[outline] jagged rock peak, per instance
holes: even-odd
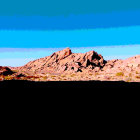
[[[72,54],[72,52],[70,48],[66,48],[62,50],[54,53],[51,55],[51,57],[56,56],[58,60],[64,59],[65,58]]]

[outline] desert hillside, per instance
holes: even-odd
[[[0,67],[0,80],[10,80],[14,79],[19,80],[43,81],[87,81],[91,80],[112,81],[123,81],[121,80],[128,82],[140,82],[140,55],[135,56],[124,60],[114,59],[116,60],[110,60],[108,61],[104,60],[103,56],[94,51],[90,51],[86,53],[72,53],[71,48],[67,48],[61,51],[55,52],[52,55],[32,61],[21,67]]]

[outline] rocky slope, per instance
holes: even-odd
[[[140,81],[140,55],[136,55],[138,56],[131,57],[127,59],[123,60],[115,59],[117,60],[111,60],[107,61],[106,65],[104,67],[100,73],[102,75],[104,74],[109,75],[107,76],[111,78],[109,79],[119,80],[130,81],[134,82],[135,81]]]
[[[10,67],[10,69],[6,67],[0,67],[0,76],[1,80],[2,78],[7,80],[16,79],[22,80],[43,81],[68,81],[91,80],[112,81],[119,81],[121,80],[129,82],[140,82],[140,55],[135,56],[124,60],[118,60],[120,59],[105,61],[101,55],[94,51],[92,51],[85,53],[72,53],[72,51],[68,48],[65,49],[57,52],[56,52],[49,56],[32,61],[21,67],[16,67],[14,68]]]
[[[29,63],[24,66],[19,68],[20,71],[23,71],[27,73],[35,75],[36,74],[45,74],[49,73],[54,74],[60,74],[66,72],[81,72],[85,70],[86,69],[90,69],[92,70],[96,68],[100,69],[104,66],[106,62],[101,55],[98,55],[97,52],[93,51],[92,51],[85,53],[72,53],[70,49],[68,48],[65,49],[54,53],[50,56],[44,57],[46,58],[41,58],[37,60],[29,62]]]

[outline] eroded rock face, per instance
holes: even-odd
[[[105,61],[101,55],[94,51],[90,51],[86,53],[72,53],[70,49],[68,48],[67,48],[63,50],[56,52],[49,56],[32,61],[21,67],[0,67],[0,81],[5,80],[10,80],[14,79],[19,80],[25,80],[42,81],[65,80],[63,81],[69,80],[67,81],[78,80],[86,80],[117,81],[121,80],[134,82],[140,82],[140,55],[135,56],[124,60],[117,59],[113,60]]]
[[[100,55],[96,52],[95,51],[91,51],[86,53],[72,53],[70,49],[68,48],[65,49],[54,53],[50,56],[44,57],[46,58],[41,58],[37,60],[29,62],[29,63],[24,66],[19,68],[20,70],[25,71],[28,73],[32,72],[35,74],[57,73],[70,72],[81,72],[85,69],[92,69],[92,70],[97,67],[100,69],[104,66],[106,62],[101,55]]]
[[[111,60],[107,61],[107,62],[103,69],[102,70],[102,74],[110,75],[111,76],[116,80],[116,79],[121,80],[119,79],[126,81],[140,81],[140,55],[136,55],[138,56],[131,57],[127,59],[123,60],[115,59],[117,60]]]
[[[71,50],[68,48],[65,49],[61,51],[56,52],[51,55],[51,58],[54,58],[55,61],[57,62],[67,57],[72,54]],[[57,60],[55,60],[55,59],[56,59]]]
[[[4,67],[0,66],[0,75],[5,75],[3,76],[12,75],[14,73],[10,68],[6,67]]]
[[[110,69],[111,70],[112,69],[116,71],[119,69],[124,70],[125,71],[126,69],[126,71],[130,69],[132,70],[132,71],[140,68],[140,55],[136,55],[138,56],[131,57],[127,59],[123,60],[115,59],[117,60],[111,60],[107,61],[106,65],[104,66],[103,70],[109,70]]]

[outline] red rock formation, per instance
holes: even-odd
[[[50,56],[44,57],[46,58],[41,58],[34,61],[29,62],[29,63],[24,66],[19,68],[21,70],[26,72],[27,73],[39,74],[44,73],[44,74],[49,73],[62,73],[67,71],[68,72],[81,72],[85,69],[94,69],[95,67],[102,68],[105,64],[106,62],[101,55],[98,55],[97,52],[93,51],[92,51],[85,53],[72,53],[70,49],[68,48],[65,49],[54,53]]]
[[[0,66],[0,75],[4,75],[4,76],[8,75],[12,75],[14,72],[10,69],[8,67],[4,67]]]
[[[62,80],[66,81],[67,80],[101,80],[116,81],[121,80],[135,82],[133,81],[140,82],[140,55],[135,56],[124,60],[118,60],[120,59],[105,61],[101,55],[94,51],[90,51],[86,53],[72,53],[70,49],[68,48],[67,48],[63,50],[56,52],[49,56],[32,61],[21,67],[0,67],[0,81],[3,80],[10,80],[14,79],[19,80],[29,80],[38,81],[42,80],[45,81]],[[15,71],[17,72],[12,72]]]
[[[108,61],[103,69],[105,70],[106,69],[116,69],[116,70],[120,68],[120,69],[124,69],[122,68],[126,69],[126,70],[131,68],[133,70],[138,68],[139,66],[140,68],[140,55],[136,55],[138,56],[131,57],[127,59],[123,60],[116,59],[114,60],[110,60]]]

